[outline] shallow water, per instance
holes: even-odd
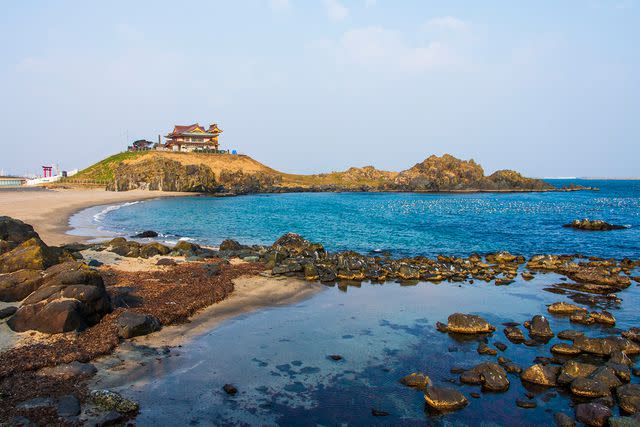
[[[434,324],[456,311],[480,314],[499,328],[488,342],[502,341],[508,345],[507,351],[499,353],[525,367],[531,365],[536,356],[550,356],[549,347],[559,341],[556,337],[546,345],[530,347],[510,343],[503,334],[503,322],[529,320],[535,314],[546,314],[546,304],[569,298],[542,290],[548,285],[559,281],[558,275],[539,275],[531,282],[518,281],[512,285],[499,287],[492,284],[418,284],[410,287],[396,284],[331,287],[303,302],[290,306],[265,310],[228,321],[180,348],[173,348],[169,356],[156,361],[151,373],[121,387],[122,391],[141,403],[140,425],[160,425],[178,419],[193,425],[422,425],[553,425],[553,413],[560,410],[572,415],[571,398],[564,392],[553,389],[525,389],[517,375],[509,374],[511,386],[506,393],[483,393],[480,399],[469,398],[470,391],[480,392],[480,387],[460,385],[455,374],[449,372],[452,367],[471,367],[482,361],[495,361],[496,357],[477,355],[478,337],[463,342],[436,331]],[[415,371],[425,371],[436,385],[458,387],[471,402],[462,411],[446,414],[425,413],[423,394],[398,383],[398,378]],[[639,324],[640,314],[636,308],[640,294],[636,285],[619,294],[624,300],[621,307],[608,307],[617,317],[620,329]],[[548,315],[554,332],[569,328],[587,331],[593,336],[605,336],[617,331],[612,328],[572,325],[567,318]],[[537,409],[520,409],[514,403],[528,390],[536,393]],[[224,383],[232,383],[239,388],[239,394],[231,398],[222,391]],[[388,417],[372,417],[371,408],[390,412]],[[326,357],[332,354],[342,355],[344,360],[336,362]],[[544,399],[549,392],[556,393],[546,403]]]
[[[339,193],[253,195],[229,198],[195,197],[162,199],[123,205],[92,208],[74,216],[71,221],[75,234],[108,236],[121,235],[128,236],[147,229],[158,231],[164,240],[175,242],[179,237],[217,246],[224,238],[233,238],[245,244],[271,244],[285,232],[296,232],[314,241],[322,242],[329,250],[353,250],[365,253],[387,250],[396,256],[413,255],[433,256],[439,254],[466,256],[473,252],[484,253],[505,250],[524,255],[539,253],[580,253],[608,257],[640,257],[640,181],[573,181],[599,187],[599,192],[480,194]],[[562,224],[585,216],[631,227],[627,229],[603,233],[578,231],[562,228]],[[554,181],[554,185],[564,185],[567,181]]]

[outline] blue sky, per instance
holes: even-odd
[[[0,169],[17,173],[37,171],[41,164],[56,163],[67,169],[86,166],[126,147],[128,139],[156,139],[177,124],[218,122],[223,131],[221,146],[241,151],[275,168],[290,172],[321,172],[371,164],[387,170],[402,170],[432,154],[450,153],[461,158],[475,158],[488,172],[510,167],[531,176],[640,176],[640,1],[634,0],[535,1],[321,0],[240,0],[236,1],[70,2],[5,2],[0,20],[0,86],[4,101],[0,106],[2,130]]]

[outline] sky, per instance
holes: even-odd
[[[0,124],[4,132],[0,141],[0,170],[20,174],[38,171],[42,164],[58,164],[64,169],[82,168],[123,149],[135,139],[155,140],[178,124],[219,123],[221,148],[235,149],[281,171],[296,173],[325,172],[370,164],[384,170],[403,170],[433,154],[475,159],[489,173],[499,169],[515,169],[529,176],[640,176],[640,0],[562,0],[511,1],[349,0],[125,1],[95,2],[63,1],[3,1],[0,27]]]

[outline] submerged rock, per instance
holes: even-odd
[[[158,236],[158,233],[152,230],[148,230],[144,231],[132,236],[134,238],[154,238]]]
[[[223,386],[223,390],[226,394],[230,395],[234,396],[233,395],[237,394],[238,390],[234,385],[230,384],[226,384]]]
[[[468,404],[467,398],[457,390],[453,388],[439,387],[430,386],[426,388],[424,396],[427,404],[430,408],[439,411],[448,411],[461,409]]]
[[[504,333],[508,340],[511,342],[516,344],[524,342],[527,339],[521,329],[517,326],[509,326],[504,329]]]
[[[417,373],[412,373],[404,377],[399,380],[403,385],[410,387],[419,389],[423,389],[432,383],[428,376],[421,372],[415,372]]]
[[[99,407],[104,410],[109,411],[113,410],[125,414],[137,413],[139,409],[138,403],[124,397],[120,394],[116,392],[108,390],[92,390],[89,395],[90,399]]]

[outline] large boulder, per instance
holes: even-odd
[[[562,366],[560,374],[557,379],[558,383],[563,384],[568,384],[572,383],[575,379],[580,378],[585,378],[594,372],[598,367],[595,365],[580,362],[573,360],[569,360]]]
[[[116,322],[118,334],[121,338],[131,338],[137,336],[146,335],[161,329],[161,323],[155,316],[131,311],[126,311],[119,316]]]
[[[9,302],[21,301],[41,286],[43,279],[42,281],[43,272],[38,270],[28,270],[19,270],[8,274],[0,275],[0,301]]]
[[[0,273],[10,273],[24,269],[43,270],[59,262],[64,252],[58,248],[52,248],[48,246],[41,240],[37,237],[33,237],[18,245],[10,251],[0,255]]]
[[[450,333],[467,334],[472,334],[491,333],[497,329],[480,316],[460,313],[454,313],[448,317],[448,322],[446,326],[446,331]]]
[[[7,216],[0,216],[0,240],[9,243],[6,247],[10,247],[12,248],[32,238],[39,238],[38,234],[35,231],[32,226],[21,221]]]
[[[168,255],[172,250],[168,247],[156,242],[152,242],[144,245],[140,247],[139,252],[139,256],[142,258],[149,258],[158,255]]]
[[[47,333],[59,333],[73,331],[79,331],[98,322],[106,313],[110,312],[112,308],[110,299],[105,289],[102,278],[99,273],[84,264],[76,262],[66,262],[49,268],[44,272],[42,285],[24,300],[21,306],[15,314],[7,323],[12,330],[19,332],[34,330]]]

